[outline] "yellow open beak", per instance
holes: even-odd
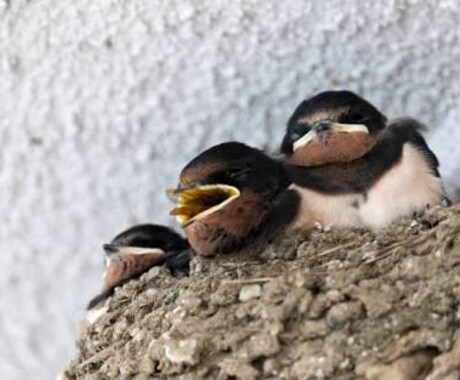
[[[369,134],[369,130],[365,125],[361,124],[348,124],[334,123],[329,125],[328,131],[334,133],[334,132],[339,133],[362,133]],[[309,144],[313,141],[319,138],[320,133],[314,128],[313,128],[298,140],[294,142],[293,147],[293,151],[297,150],[304,147]]]
[[[221,209],[240,196],[240,191],[235,187],[222,184],[216,184],[214,185],[206,185],[181,189],[173,189],[167,190],[167,194],[177,199],[177,206],[170,211],[170,215],[174,215],[183,228],[192,222],[203,218]]]

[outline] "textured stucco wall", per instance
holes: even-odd
[[[0,379],[49,379],[73,352],[73,326],[80,309],[98,287],[102,263],[101,244],[132,223],[151,221],[169,222],[164,188],[174,184],[178,169],[198,151],[222,140],[237,139],[261,146],[275,147],[281,136],[287,116],[304,96],[329,88],[348,88],[362,93],[391,116],[415,115],[433,127],[428,138],[440,159],[451,186],[460,174],[460,159],[455,147],[460,141],[460,63],[460,6],[457,0],[396,0],[381,2],[346,0],[303,1],[253,0],[201,0],[79,0],[0,0],[0,206],[1,218],[0,287]]]

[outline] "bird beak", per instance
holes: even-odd
[[[171,189],[167,190],[168,197],[176,199],[177,206],[170,210],[170,215],[174,215],[183,228],[195,221],[212,214],[226,206],[240,196],[240,190],[233,186],[221,184],[207,185],[189,187],[180,187],[176,189]]]
[[[107,259],[109,259],[115,255],[121,256],[128,255],[156,255],[159,257],[166,255],[164,251],[158,248],[135,247],[131,246],[124,246],[112,244],[104,244],[103,247]]]
[[[368,128],[363,124],[345,124],[328,121],[323,120],[315,123],[312,129],[298,140],[294,142],[293,147],[293,151],[295,151],[306,146],[312,142],[321,138],[321,134],[325,132],[330,133],[347,133],[351,134],[358,133],[362,133],[369,134]]]
[[[348,124],[334,123],[330,125],[330,127],[331,131],[335,132],[344,133],[364,133],[369,134],[369,131],[367,127],[363,124]]]

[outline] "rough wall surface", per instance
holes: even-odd
[[[122,229],[136,222],[154,221],[170,223],[163,189],[174,184],[179,168],[198,151],[222,140],[239,139],[258,146],[276,147],[290,112],[303,97],[324,89],[349,88],[369,98],[390,117],[412,115],[430,124],[429,141],[441,159],[442,169],[452,190],[460,173],[460,155],[456,150],[460,135],[457,123],[460,119],[460,55],[459,34],[460,5],[454,0],[397,0],[382,2],[343,0],[310,1],[244,0],[227,1],[217,0],[104,0],[98,1],[0,0],[0,210],[2,217],[0,225],[1,252],[0,379],[48,379],[62,366],[73,350],[73,326],[80,309],[98,287],[102,263],[100,245]]]

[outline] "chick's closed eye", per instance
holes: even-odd
[[[235,167],[237,168],[233,168],[226,171],[226,174],[230,177],[235,179],[239,179],[243,178],[248,175],[251,171],[251,168],[249,167]]]
[[[366,118],[364,114],[359,112],[353,112],[345,116],[344,120],[343,120],[344,122],[359,123],[366,121]]]

